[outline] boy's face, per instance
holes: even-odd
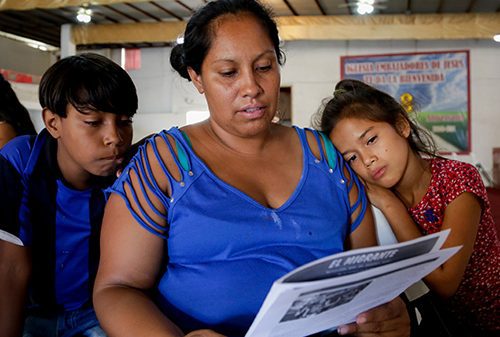
[[[48,128],[51,133],[58,141],[57,160],[64,178],[75,187],[81,186],[93,176],[107,176],[114,175],[117,169],[122,163],[125,152],[131,144],[133,132],[131,119],[127,116],[104,112],[89,111],[84,113],[78,111],[69,103],[67,109],[67,117],[63,118],[55,115],[53,122],[57,126],[55,130],[49,127]]]

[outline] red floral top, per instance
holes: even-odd
[[[473,251],[458,290],[449,301],[450,309],[457,315],[459,320],[480,330],[499,331],[500,326],[500,242],[497,234],[485,188],[480,175],[474,166],[458,161],[439,158],[430,159],[432,176],[429,188],[422,200],[415,207],[409,208],[409,212],[423,234],[430,234],[441,230],[446,207],[461,194],[465,192],[475,194],[482,206],[482,214]]]

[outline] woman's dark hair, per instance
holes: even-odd
[[[13,127],[17,135],[36,134],[36,131],[30,118],[28,110],[22,105],[12,88],[9,82],[0,74],[0,121],[7,123]]]
[[[356,118],[388,123],[399,132],[399,126],[402,121],[406,121],[410,127],[411,131],[408,140],[410,147],[414,152],[430,156],[436,156],[437,150],[436,146],[430,134],[425,130],[416,124],[409,116],[404,107],[388,94],[377,89],[360,81],[351,79],[347,79],[339,82],[335,87],[334,96],[326,102],[320,112],[313,117],[313,125],[318,129],[328,134],[332,131],[339,121],[345,118]]]
[[[100,55],[91,53],[87,53],[61,59],[49,68],[42,77],[39,88],[39,100],[42,108],[47,108],[61,117],[66,117],[66,109],[68,104],[72,105],[79,111],[95,111],[108,112],[131,117],[136,113],[138,106],[138,100],[135,86],[126,71],[110,59]]]
[[[271,10],[255,0],[218,0],[210,2],[196,11],[187,24],[184,35],[184,39],[183,43],[177,45],[172,49],[170,57],[170,62],[173,68],[183,77],[190,80],[187,69],[189,67],[193,69],[197,74],[200,74],[202,64],[211,46],[214,35],[213,23],[219,18],[225,15],[231,14],[236,15],[242,13],[248,13],[253,15],[261,24],[266,31],[273,44],[279,64],[284,65],[284,55],[279,46],[280,45],[277,26],[273,18]]]

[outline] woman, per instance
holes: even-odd
[[[27,134],[35,135],[36,131],[30,119],[29,113],[27,110],[19,101],[9,82],[5,80],[3,76],[0,73],[0,148],[4,146],[8,141],[17,136]]]
[[[192,81],[199,92],[205,95],[211,116],[206,122],[158,133],[143,145],[113,187],[106,210],[101,235],[101,260],[94,290],[94,304],[100,321],[108,334],[122,336],[244,336],[274,280],[302,264],[344,249],[375,245],[372,214],[366,211],[366,198],[358,181],[347,167],[324,155],[323,145],[317,133],[271,123],[277,110],[282,58],[276,25],[263,6],[252,0],[223,0],[211,2],[194,14],[187,25],[183,43],[172,50],[171,63],[182,76]],[[404,305],[398,299],[385,306],[359,316],[358,323],[342,327],[341,333],[381,331],[380,336],[408,336],[409,321]],[[146,294],[154,292],[156,303]]]

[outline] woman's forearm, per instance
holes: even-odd
[[[172,322],[166,317],[146,294],[140,290],[118,285],[103,287],[94,291],[94,304],[97,315],[101,325],[109,336],[130,337],[180,337],[184,336],[183,332]]]

